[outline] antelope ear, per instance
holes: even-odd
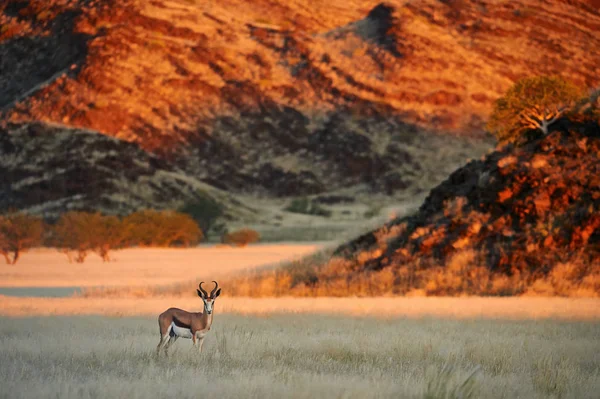
[[[198,289],[197,288],[197,293],[199,297],[203,298],[203,296],[202,292]]]
[[[216,298],[220,295],[221,291],[221,288],[219,288],[216,292],[214,296],[214,298]]]

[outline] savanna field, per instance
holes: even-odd
[[[3,294],[12,279],[25,296],[0,296],[0,395],[7,398],[55,397],[78,398],[193,397],[209,394],[227,397],[279,398],[283,397],[366,398],[514,398],[593,398],[600,389],[600,303],[595,298],[486,297],[252,298],[227,296],[227,285],[222,284],[224,295],[216,301],[214,321],[201,355],[188,339],[179,339],[170,349],[168,357],[155,355],[159,337],[157,315],[171,305],[198,312],[203,304],[194,294],[196,280],[173,285],[174,274],[160,265],[177,264],[187,275],[198,271],[198,281],[261,265],[299,259],[324,244],[304,245],[260,245],[243,248],[222,248],[210,247],[186,250],[132,249],[115,253],[115,261],[105,264],[96,256],[83,265],[69,263],[58,251],[38,250],[28,253],[19,272],[2,268]],[[108,296],[104,290],[53,298],[35,298],[39,290],[55,288],[52,274],[88,287],[115,286]],[[141,288],[159,285],[162,278],[164,288],[189,284],[189,293],[177,294]],[[139,283],[138,291],[118,291],[117,270],[124,269],[121,284]],[[43,275],[49,283],[44,285],[37,275]]]
[[[49,397],[84,398],[197,397],[201,395],[214,395],[227,398],[246,397],[265,398],[394,398],[403,397],[426,398],[595,398],[600,389],[599,322],[478,320],[455,320],[443,318],[387,318],[273,313],[268,315],[218,314],[201,356],[191,345],[190,340],[179,340],[171,349],[170,358],[157,358],[154,351],[158,338],[156,319],[148,317],[117,318],[96,316],[1,318],[0,368],[2,397],[13,398]]]

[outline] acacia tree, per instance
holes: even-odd
[[[105,262],[110,261],[110,251],[123,247],[125,243],[126,233],[124,229],[124,225],[120,218],[116,216],[106,216],[99,213],[91,213],[87,212],[71,211],[62,215],[52,230],[52,238],[49,243],[66,254],[70,263],[73,260],[72,253],[76,253],[75,261],[79,263],[83,263],[90,252],[96,252]]]
[[[4,257],[7,264],[16,264],[19,258],[21,253],[26,252],[28,249],[41,243],[43,231],[43,223],[40,218],[19,212],[15,212],[0,217],[0,251]]]
[[[142,210],[129,215],[123,220],[124,228],[126,231],[127,241],[128,245],[151,246],[166,247],[176,245],[188,246],[197,244],[203,237],[202,231],[192,217],[188,215],[172,211]]]
[[[92,213],[75,211],[71,211],[62,215],[56,224],[53,229],[53,245],[66,254],[70,262],[72,261],[71,252],[76,252],[75,262],[83,263],[88,254],[96,248],[98,240],[97,236],[101,215],[97,213]]]
[[[488,125],[488,129],[495,134],[500,143],[515,142],[522,140],[524,132],[528,130],[539,130],[542,134],[547,135],[549,127],[567,112],[582,96],[582,90],[571,83],[559,77],[540,76],[521,79],[512,86],[505,95],[496,101]]]
[[[110,261],[109,253],[111,250],[119,248],[123,246],[125,238],[125,233],[122,221],[116,216],[103,216],[96,213],[93,223],[93,228],[96,233],[92,243],[93,250],[106,262]]]

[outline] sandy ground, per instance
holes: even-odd
[[[130,249],[115,251],[111,256],[114,260],[105,264],[96,254],[90,254],[84,263],[69,263],[66,256],[53,249],[37,249],[24,253],[16,266],[0,265],[0,287],[80,287],[103,286],[134,286],[163,285],[200,278],[210,281],[228,273],[257,267],[262,265],[275,264],[305,256],[325,246],[323,243],[303,243],[299,244],[262,244],[240,248],[217,246],[209,246],[187,249],[156,248]]]
[[[407,317],[411,318],[436,317],[459,319],[486,318],[495,319],[550,319],[573,320],[600,320],[600,300],[591,298],[495,297],[414,297],[336,298],[319,297],[315,298],[258,298],[226,297],[227,287],[223,287],[224,297],[218,299],[214,314],[223,313],[254,314],[265,316],[276,313],[310,313],[389,317]],[[189,310],[202,311],[199,299],[191,297],[119,298],[86,298],[82,297],[62,298],[24,298],[0,296],[0,315],[11,316],[46,315],[103,315],[120,317],[125,316],[156,316],[168,307],[178,307]]]

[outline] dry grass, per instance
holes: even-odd
[[[356,316],[399,317],[419,318],[428,317],[437,317],[461,319],[486,318],[496,318],[522,320],[532,319],[594,320],[600,320],[600,299],[591,298],[497,297],[381,297],[359,298],[297,298],[291,297],[267,298],[228,297],[229,286],[222,285],[224,295],[218,301],[216,308],[218,313],[226,313],[267,315],[275,313],[308,314],[343,314]],[[12,316],[53,315],[66,315],[153,316],[172,306],[190,310],[201,311],[201,303],[197,297],[165,296],[136,298],[131,296],[121,297],[93,297],[49,298],[9,297],[0,295],[0,315]],[[195,286],[190,286],[190,293],[194,292]]]
[[[380,257],[386,250],[386,244],[379,243],[398,233],[402,226],[395,226],[376,233],[379,245],[372,249],[359,252],[352,258],[332,257],[332,251],[325,251],[290,262],[277,268],[263,269],[252,269],[232,276],[223,282],[231,286],[231,295],[257,297],[266,296],[335,297],[358,296],[527,296],[600,297],[600,263],[593,261],[592,265],[573,256],[570,262],[551,264],[551,271],[545,275],[524,271],[510,275],[491,271],[482,259],[486,253],[470,249],[459,250],[444,264],[432,257],[405,255],[405,261],[377,270],[370,266],[371,261]],[[172,286],[167,292],[176,293],[181,291]]]
[[[219,314],[216,318],[201,355],[192,350],[189,340],[180,340],[173,346],[170,358],[156,358],[153,351],[159,339],[155,318],[56,317],[48,318],[0,319],[0,397],[14,398],[49,397],[72,398],[100,398],[193,397],[214,395],[221,398],[249,397],[262,399],[287,397],[300,398],[498,398],[515,397],[538,398],[595,398],[600,390],[600,323],[542,321],[481,321],[383,319],[306,315],[271,315],[263,317]]]

